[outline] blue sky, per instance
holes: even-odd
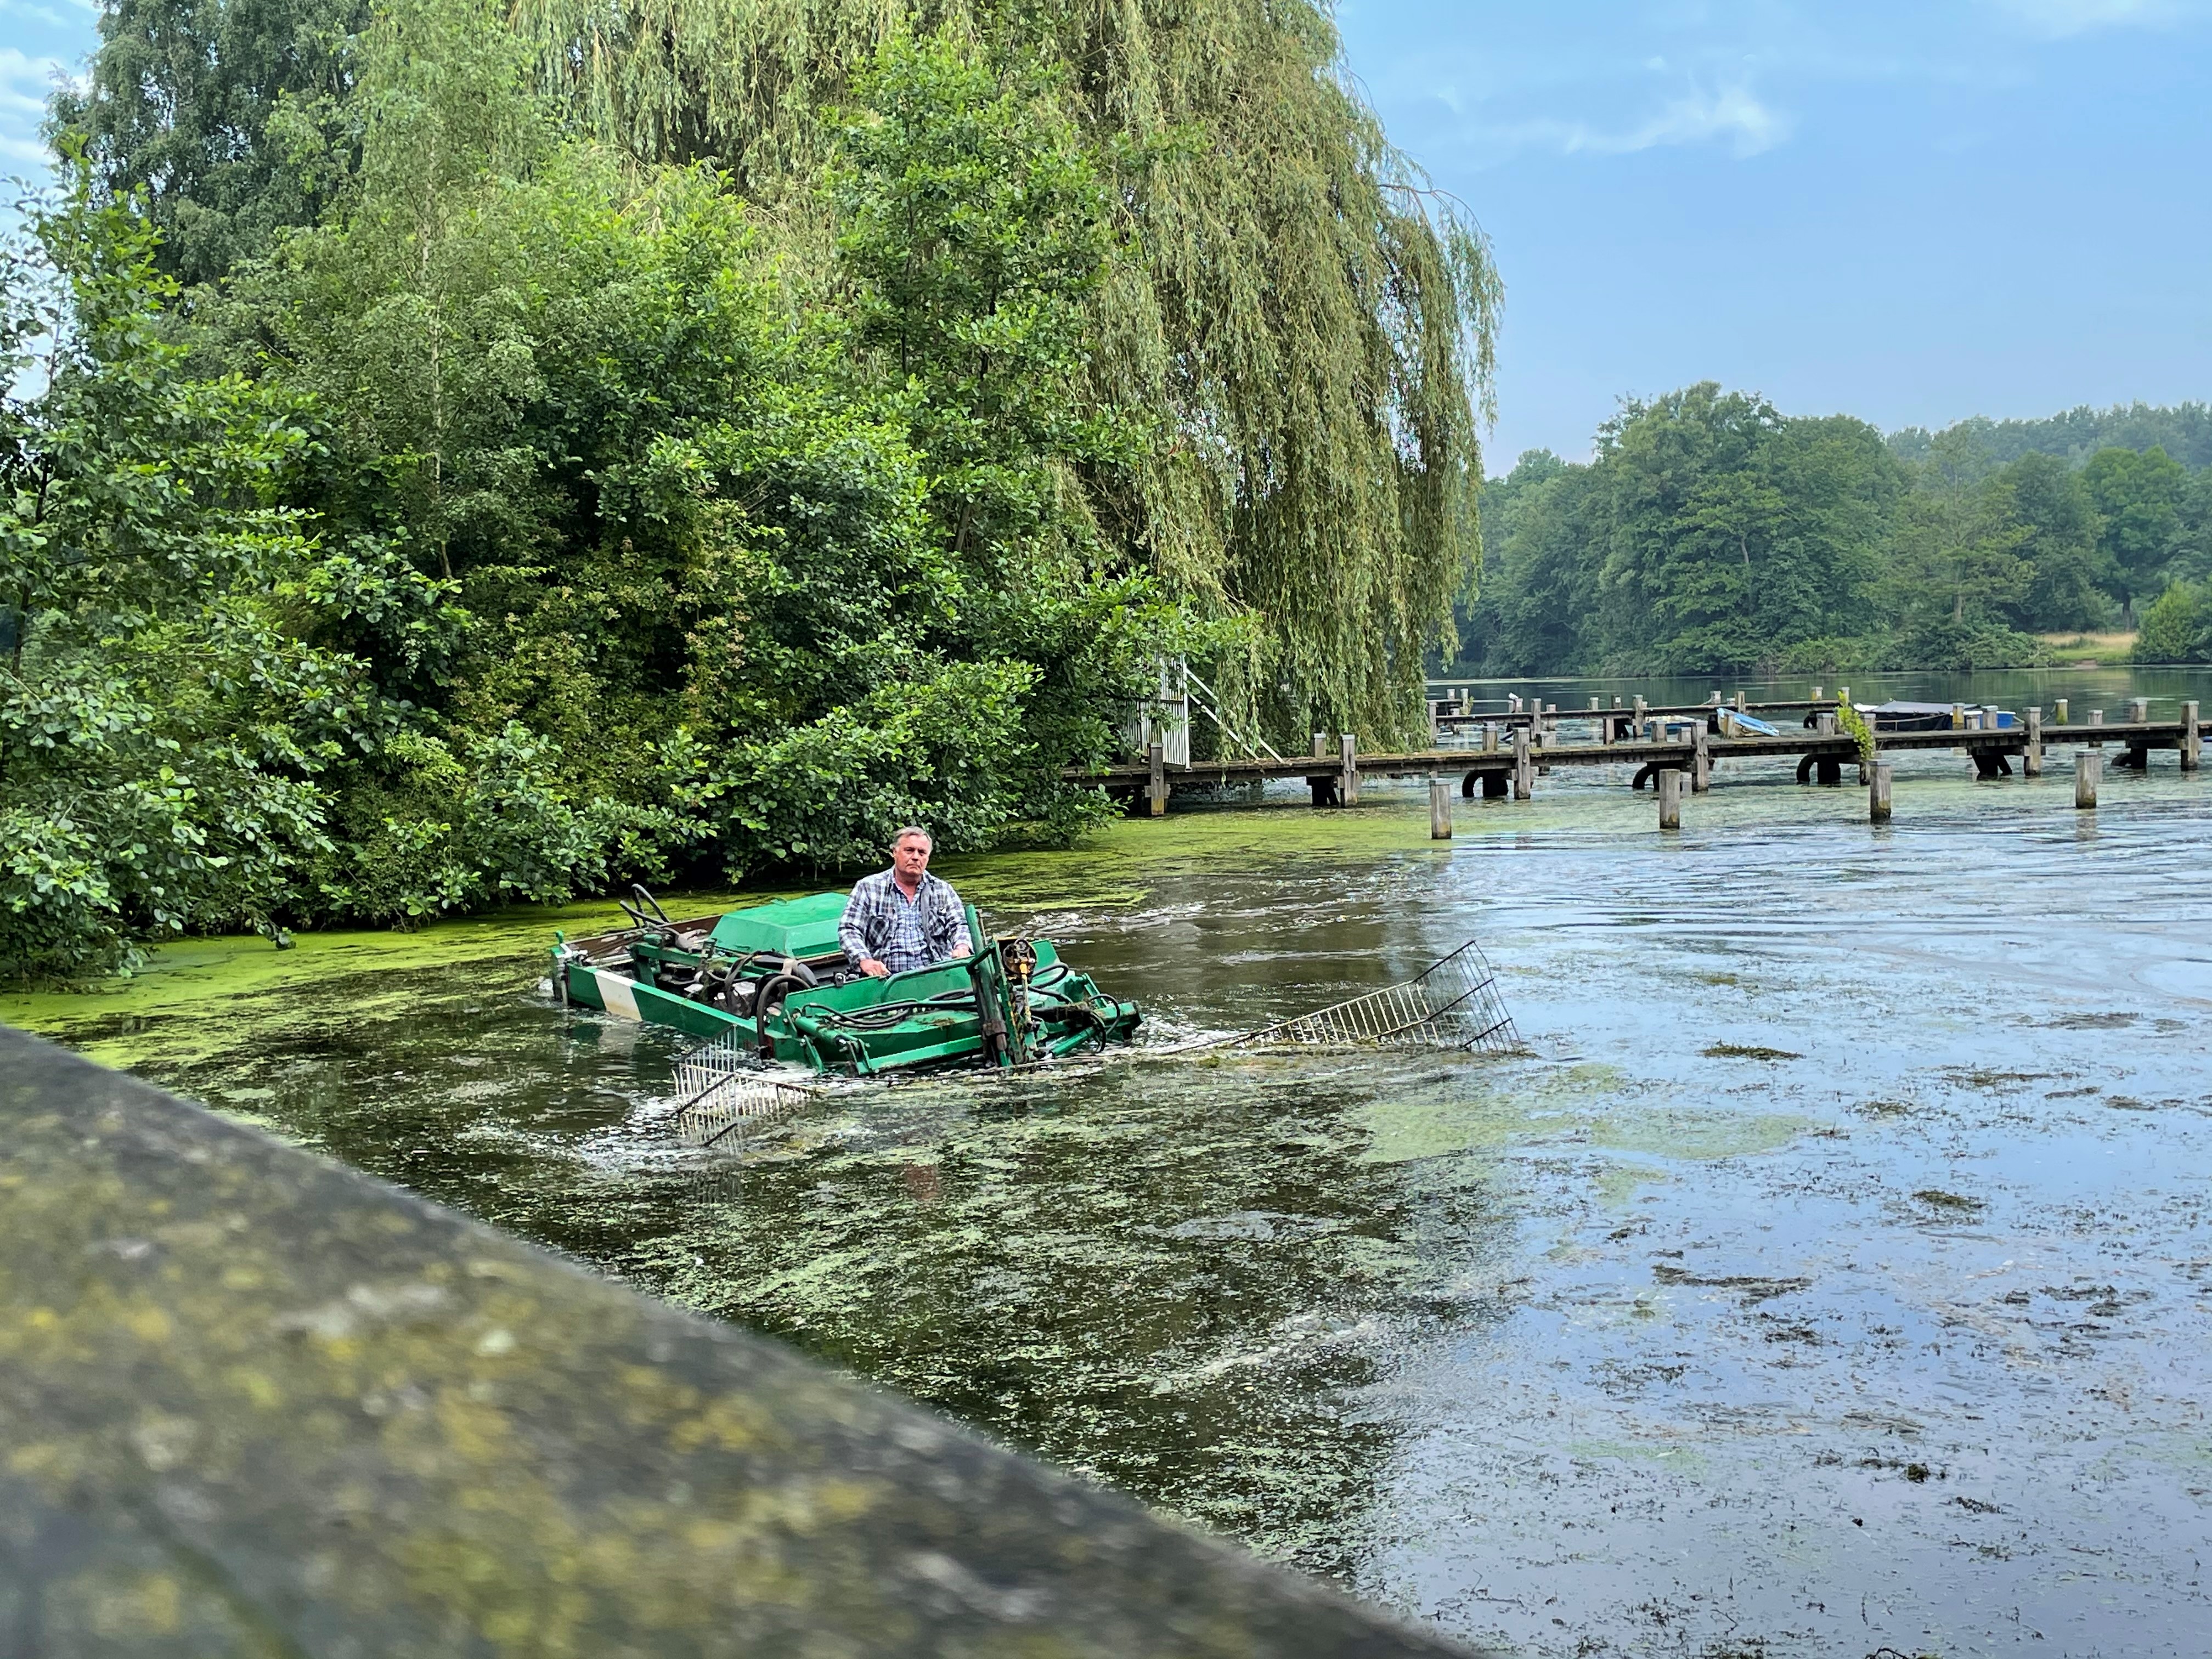
[[[1622,394],[1652,395],[1705,377],[1764,392],[1792,413],[1854,412],[1885,427],[2052,412],[2077,404],[2212,398],[2212,0],[1601,0],[1587,4],[1496,4],[1450,0],[1344,0],[1339,13],[1352,71],[1396,142],[1470,207],[1493,238],[1508,289],[1492,470],[1534,446],[1578,456]],[[94,13],[82,0],[0,0],[0,172],[32,173],[40,163],[34,129],[51,76],[91,49]]]
[[[1469,205],[1492,238],[1508,289],[1491,471],[1536,446],[1577,457],[1621,394],[1652,395],[1705,377],[1763,392],[1791,413],[1853,412],[1885,427],[2049,413],[2079,404],[2212,398],[2212,0],[1869,0],[1814,5],[1780,0],[1616,0],[1579,5],[1346,0],[1339,13],[1352,70],[1396,143]]]

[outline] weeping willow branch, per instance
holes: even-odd
[[[1084,479],[1096,519],[1124,552],[1205,606],[1259,619],[1247,660],[1224,665],[1224,691],[1284,732],[1356,728],[1377,739],[1412,735],[1418,725],[1423,656],[1450,631],[1450,601],[1479,562],[1473,497],[1480,478],[1478,418],[1489,418],[1500,283],[1487,241],[1471,216],[1395,149],[1346,78],[1334,21],[1316,0],[1061,0],[1061,3],[909,5],[902,0],[514,0],[511,20],[579,122],[646,160],[713,160],[788,238],[796,259],[823,259],[829,242],[816,184],[823,161],[821,110],[837,102],[850,75],[894,33],[947,27],[969,33],[996,63],[1048,71],[1045,82],[1109,167],[1123,234],[1139,253],[1098,291],[1091,380],[1097,397],[1158,412],[1162,438],[1133,467]]]

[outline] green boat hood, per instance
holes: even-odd
[[[711,932],[711,941],[724,951],[735,954],[764,951],[805,959],[836,954],[841,949],[836,934],[848,897],[844,892],[830,892],[766,903],[723,915]]]

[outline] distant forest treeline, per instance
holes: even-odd
[[[2080,465],[2101,449],[2117,447],[2141,452],[2157,447],[2192,472],[2212,465],[2212,404],[2189,402],[2170,407],[2136,404],[2100,410],[2085,405],[2045,419],[1994,421],[1984,416],[1972,417],[1935,434],[1918,426],[1903,428],[1889,435],[1889,447],[1901,459],[1922,463],[1930,459],[1939,438],[1972,442],[2001,465],[2032,453],[2054,455]]]
[[[1785,416],[1763,398],[1705,383],[1624,409],[1601,428],[1588,464],[1532,451],[1481,494],[1484,555],[1480,585],[1458,605],[1461,649],[1450,672],[1503,674],[1989,667],[2033,665],[2049,653],[2038,635],[2137,625],[2139,661],[2212,660],[2212,406],[2075,410],[2045,421],[1968,420],[1935,434],[1914,428],[1888,436],[1854,416]]]

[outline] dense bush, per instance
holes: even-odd
[[[2185,582],[2174,583],[2146,611],[2133,653],[2135,661],[2148,663],[2212,664],[2212,584]]]
[[[638,167],[563,134],[530,89],[516,45],[465,8],[394,11],[354,52],[358,155],[334,210],[214,288],[180,292],[156,267],[157,237],[129,204],[97,204],[82,171],[9,271],[9,339],[28,394],[9,405],[5,463],[11,666],[0,723],[0,974],[74,973],[127,961],[134,941],[182,929],[344,918],[404,924],[507,899],[551,901],[633,878],[727,879],[767,866],[823,868],[873,858],[890,827],[918,819],[963,848],[1073,833],[1105,809],[1062,771],[1098,758],[1159,654],[1211,640],[1098,530],[1079,478],[1126,465],[1150,440],[1150,416],[1079,398],[1085,306],[1121,247],[1091,155],[1036,81],[1000,78],[949,38],[888,46],[838,113],[829,190],[845,234],[828,273],[796,272],[711,169]],[[46,372],[22,359],[42,338],[59,343]]]
[[[37,386],[34,398],[10,395],[0,421],[0,557],[4,557],[8,656],[0,679],[0,975],[48,974],[125,960],[142,933],[243,922],[263,924],[290,906],[310,866],[325,851],[332,769],[378,750],[407,719],[358,656],[304,638],[291,619],[319,604],[338,623],[367,602],[359,582],[332,576],[299,510],[283,504],[310,441],[301,401],[280,387],[184,373],[181,350],[161,338],[163,305],[174,286],[153,270],[150,232],[128,212],[94,206],[81,187],[32,218],[35,249],[12,252],[0,325],[11,387]],[[435,611],[435,591],[409,572],[384,581],[386,602]]]

